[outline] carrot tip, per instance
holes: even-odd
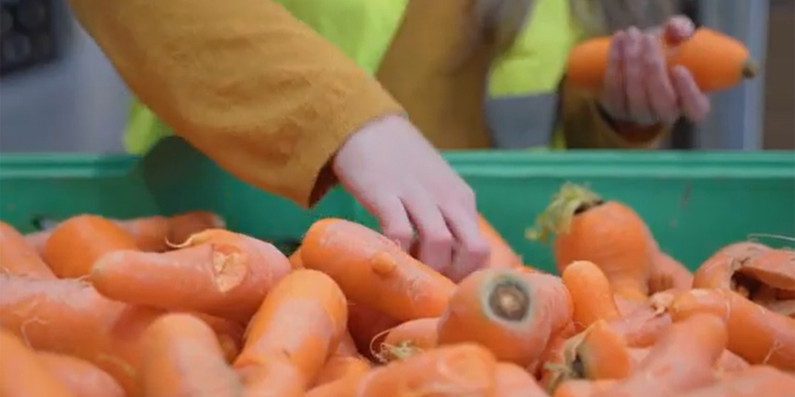
[[[742,76],[746,79],[750,79],[754,77],[758,74],[759,64],[754,60],[750,58],[744,62],[742,70]]]
[[[530,301],[530,297],[526,289],[516,282],[512,280],[500,280],[494,287],[488,297],[488,301],[491,311],[501,319],[508,321],[522,321],[527,314]]]

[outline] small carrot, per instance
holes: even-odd
[[[671,289],[680,290],[689,290],[692,286],[694,276],[683,264],[664,252],[658,250],[653,259],[652,271],[649,281],[649,291],[651,294]]]
[[[570,306],[570,302],[561,302],[551,288],[547,284],[556,282],[550,279],[530,278],[536,274],[525,274],[509,269],[482,269],[471,274],[460,283],[455,291],[447,309],[440,318],[438,332],[438,341],[440,345],[468,342],[477,342],[489,349],[499,360],[512,362],[524,366],[529,365],[537,359],[545,348],[554,331],[554,324],[562,321],[557,319],[560,311],[566,311]]]
[[[364,374],[368,372],[371,368],[370,362],[360,357],[350,356],[331,356],[325,363],[317,377],[314,385],[320,385],[338,380],[346,377]]]
[[[0,356],[0,395],[7,397],[43,396],[50,397],[80,397],[74,394],[52,374],[37,356],[35,352],[27,346],[17,337],[7,330],[0,328],[0,345],[2,352]]]
[[[496,371],[496,391],[495,396],[504,397],[548,397],[546,393],[538,384],[529,372],[515,364],[503,362],[497,364]]]
[[[307,232],[302,244],[302,259],[306,267],[322,271],[332,277],[340,286],[348,298],[356,302],[367,302],[368,306],[398,320],[404,321],[419,318],[440,316],[446,306],[455,284],[431,268],[413,258],[395,243],[384,236],[362,225],[339,219],[327,218],[315,222]]]
[[[7,223],[0,221],[0,271],[7,272],[13,274],[41,278],[56,278],[53,273],[34,249],[17,230]]]
[[[405,360],[392,362],[388,365],[377,368],[363,375],[358,374],[319,386],[306,393],[305,397],[377,396],[382,397],[420,396],[447,397],[487,397],[496,396],[496,371],[497,363],[493,355],[486,349],[478,345],[467,343],[440,347],[413,356]]]
[[[572,298],[574,311],[573,316],[575,326],[580,332],[595,322],[601,319],[611,321],[621,317],[615,303],[608,279],[599,267],[588,261],[575,261],[564,268],[562,275],[562,279]]]
[[[490,255],[487,263],[487,267],[498,268],[519,268],[524,267],[524,263],[522,259],[511,247],[504,239],[500,233],[491,225],[485,217],[481,214],[478,218],[478,224],[481,235],[488,241],[490,248]]]
[[[527,238],[545,240],[550,233],[555,235],[553,246],[558,271],[561,275],[567,266],[576,261],[585,260],[590,261],[600,267],[609,281],[614,293],[643,302],[648,294],[648,281],[651,273],[653,256],[658,249],[649,229],[641,217],[627,205],[617,201],[606,201],[594,192],[582,186],[566,183],[554,196],[550,205],[538,218],[536,228],[528,231]]]
[[[698,389],[686,394],[681,395],[684,397],[755,397],[759,396],[770,397],[791,397],[795,388],[795,376],[778,370],[772,367],[766,366],[755,366],[746,370],[736,373],[720,382],[713,385]]]
[[[286,352],[291,362],[298,368],[304,379],[306,385],[311,384],[316,379],[326,360],[336,349],[346,330],[347,314],[347,303],[344,295],[337,284],[328,276],[315,270],[302,269],[294,271],[277,283],[268,294],[257,312],[250,321],[243,350],[233,365],[238,368],[263,362],[273,353]]]
[[[377,356],[382,362],[386,362],[403,359],[420,352],[437,347],[438,342],[437,331],[439,323],[439,318],[424,318],[404,322],[389,330],[380,346]]]
[[[246,322],[257,309],[270,288],[290,271],[290,265],[287,259],[277,248],[266,242],[222,229],[209,229],[191,236],[180,249],[162,253],[122,250],[109,253],[99,258],[94,265],[91,274],[91,281],[98,291],[109,298],[135,304],[152,306],[170,310],[197,311]]]
[[[766,364],[790,371],[795,370],[795,319],[780,315],[752,302],[731,290],[719,289],[694,289],[678,296],[669,309],[675,322],[699,313],[711,313],[726,319],[729,337],[728,348],[751,364]]]
[[[136,242],[126,231],[111,220],[95,215],[79,215],[70,218],[55,227],[45,246],[44,259],[54,273],[59,277],[65,278],[80,277],[89,274],[92,266],[97,259],[104,254],[118,250],[137,250]]]
[[[151,397],[194,396],[232,397],[237,395],[241,388],[237,374],[228,366],[215,336],[210,328],[201,320],[186,314],[167,314],[156,320],[146,331],[143,337],[143,354],[140,378],[141,387],[144,395]]]
[[[751,78],[755,76],[758,65],[750,57],[748,49],[742,43],[731,37],[701,26],[687,39],[681,43],[673,46],[665,45],[667,67],[684,66],[691,72],[696,83],[702,91],[711,92],[728,88],[737,84],[744,78]],[[612,36],[605,36],[588,40],[574,47],[569,55],[566,72],[566,78],[569,83],[580,88],[596,90],[601,88],[608,62],[608,57]]]
[[[84,397],[125,397],[125,392],[118,383],[106,372],[91,363],[75,357],[49,352],[40,351],[36,353],[38,359],[50,373],[74,395]]]

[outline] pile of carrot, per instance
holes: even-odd
[[[754,242],[738,242],[722,247],[692,273],[660,247],[642,218],[624,203],[604,198],[584,187],[566,183],[553,198],[528,237],[552,242],[557,270],[554,275],[529,266],[482,216],[479,224],[493,251],[485,267],[455,282],[427,266],[377,231],[344,219],[320,218],[305,232],[300,248],[288,257],[268,242],[226,229],[222,218],[206,211],[124,220],[86,214],[70,217],[49,230],[26,235],[0,221],[0,396],[53,396],[373,397],[704,396],[795,396],[795,251]]]

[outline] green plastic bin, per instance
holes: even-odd
[[[635,208],[648,223],[663,248],[692,268],[722,245],[758,234],[795,237],[795,152],[630,152],[626,151],[510,152],[486,152],[446,153],[448,159],[477,192],[479,208],[528,263],[546,269],[553,269],[549,247],[525,240],[524,232],[547,203],[551,195],[566,181],[586,183],[606,197],[621,200]],[[356,220],[375,227],[376,222],[357,202],[340,189],[334,190],[310,212],[284,199],[271,195],[237,180],[177,138],[167,138],[143,159],[121,155],[26,155],[4,154],[0,157],[0,218],[25,232],[34,230],[37,218],[61,219],[75,214],[87,212],[122,218],[155,214],[171,214],[193,209],[213,210],[225,217],[230,228],[261,238],[282,243],[298,239],[315,218],[332,215]],[[788,240],[774,238],[770,243],[788,245]]]

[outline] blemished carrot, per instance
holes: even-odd
[[[0,221],[0,271],[18,275],[41,278],[55,278],[55,276],[36,251],[16,229],[7,223]]]
[[[220,216],[212,212],[194,210],[170,216],[153,216],[115,221],[134,238],[139,249],[143,251],[156,252],[163,252],[169,250],[172,245],[178,245],[183,243],[192,235],[210,229],[225,229],[225,220]]]
[[[604,273],[597,265],[588,261],[575,261],[564,268],[562,275],[562,280],[571,295],[574,310],[573,315],[574,323],[577,330],[581,331],[600,319],[611,321],[621,317],[613,297],[609,282]]]
[[[762,253],[757,257],[742,266],[739,271],[745,275],[752,277],[773,288],[788,291],[795,291],[795,250],[791,249],[772,249]]]
[[[653,256],[659,249],[643,219],[627,205],[615,200],[607,201],[586,187],[566,182],[554,196],[548,208],[538,217],[536,228],[528,231],[527,238],[545,240],[551,234],[555,235],[553,249],[558,270],[561,275],[567,266],[576,261],[591,261],[603,271],[609,282],[614,293],[628,298],[644,301],[648,294],[648,281],[651,273]]]
[[[153,253],[129,250],[114,251],[97,259],[90,274],[91,282],[100,293],[112,299],[140,305],[146,305],[171,310],[202,312],[225,318],[246,321],[256,311],[269,289],[289,272],[291,267],[287,259],[277,248],[263,241],[223,229],[209,229],[193,235],[184,243],[185,247],[162,253]]]
[[[537,361],[532,365],[528,367],[539,381],[540,386],[548,391],[553,389],[558,382],[560,369],[565,365],[566,359],[565,355],[568,341],[571,337],[564,337],[560,335],[555,335],[549,342]]]
[[[495,397],[497,361],[491,353],[480,345],[464,343],[455,345],[444,346],[415,355],[405,360],[392,362],[385,366],[379,367],[363,375],[359,374],[337,380],[312,389],[304,397],[335,397],[358,396],[396,397],[409,396],[458,397]]]
[[[330,276],[338,283],[349,299],[356,302],[366,302],[368,306],[398,320],[405,321],[418,318],[437,317],[444,311],[455,284],[431,268],[413,258],[394,242],[377,232],[357,223],[335,218],[325,218],[314,223],[307,232],[303,240],[301,252],[303,263],[308,268],[322,271]]]
[[[143,337],[140,383],[144,395],[150,397],[199,396],[229,397],[238,396],[242,386],[235,371],[228,366],[215,336],[211,329],[203,322],[197,318],[186,314],[166,314],[155,321],[148,327]]]
[[[710,313],[726,319],[729,338],[728,348],[751,364],[766,364],[790,371],[795,370],[795,319],[778,314],[752,302],[731,290],[719,289],[693,289],[678,296],[669,309],[674,322],[701,313]]]
[[[700,265],[694,275],[693,288],[713,288],[736,289],[736,282],[733,278],[738,269],[745,263],[760,255],[762,253],[771,249],[763,244],[752,242],[736,242],[723,247],[716,252]]]
[[[304,397],[304,380],[299,369],[295,367],[285,353],[276,353],[270,355],[263,361],[257,364],[236,369],[244,385],[243,397]]]
[[[390,329],[400,324],[402,322],[358,302],[349,301],[348,319],[347,328],[353,339],[356,347],[359,352],[369,359],[377,361],[376,352],[373,346],[378,346],[382,339]]]
[[[653,259],[652,273],[649,280],[649,293],[651,294],[671,289],[678,290],[687,290],[692,287],[694,275],[683,264],[666,253],[658,250]]]
[[[750,57],[748,49],[740,41],[714,30],[700,26],[688,39],[677,45],[671,46],[666,45],[665,53],[667,67],[684,66],[691,72],[696,83],[702,91],[711,92],[729,88],[739,83],[745,78],[751,78],[755,76],[758,67],[755,61]],[[573,86],[586,89],[596,90],[601,89],[608,62],[609,49],[612,37],[608,36],[590,39],[574,47],[569,55],[566,72],[566,80]]]
[[[478,218],[478,224],[481,235],[488,241],[490,248],[490,255],[486,266],[494,268],[519,268],[524,267],[524,263],[522,259],[511,247],[502,236],[489,222],[481,213]]]
[[[695,390],[689,393],[681,395],[684,397],[755,397],[759,396],[770,397],[790,397],[794,394],[795,388],[795,376],[781,371],[769,366],[754,366],[733,375],[716,384]]]
[[[320,385],[338,380],[350,376],[365,374],[370,370],[371,366],[370,362],[360,357],[350,356],[340,356],[336,355],[329,358],[324,365],[317,377],[314,385]]]
[[[75,357],[50,352],[40,351],[37,354],[38,359],[43,363],[45,368],[68,390],[76,396],[85,397],[125,397],[125,393],[121,386],[107,373],[91,363]]]
[[[26,346],[22,340],[8,331],[0,328],[0,369],[0,394],[4,397],[21,397],[36,396],[59,397],[81,397],[73,393],[52,374],[37,356],[35,351]]]
[[[403,359],[423,351],[434,348],[438,345],[438,332],[439,318],[424,318],[404,322],[389,330],[379,348],[377,356],[381,362],[386,362]]]
[[[443,345],[470,342],[476,342],[489,349],[499,360],[512,362],[524,366],[530,365],[538,358],[545,348],[554,331],[553,326],[557,321],[558,311],[566,311],[570,302],[560,302],[557,295],[546,284],[556,282],[553,278],[539,278],[529,279],[536,274],[525,274],[509,269],[482,269],[471,274],[458,285],[446,310],[439,320],[438,333],[438,344]]]
[[[617,384],[617,380],[598,380],[594,381],[586,380],[570,380],[562,383],[554,392],[553,397],[591,397],[599,395],[608,391]]]
[[[505,362],[497,363],[496,372],[496,391],[495,396],[504,397],[548,397],[546,393],[538,384],[529,372],[515,364]]]
[[[233,365],[238,369],[265,361],[270,354],[285,352],[293,364],[297,367],[304,378],[305,385],[309,385],[316,379],[326,360],[336,349],[346,330],[347,314],[347,302],[341,289],[330,277],[318,271],[307,269],[302,269],[294,271],[277,283],[268,294],[257,312],[250,321],[243,350]]]
[[[137,246],[133,237],[112,220],[95,215],[86,214],[72,217],[57,225],[53,230],[45,246],[44,255],[45,262],[58,277],[64,278],[81,277],[89,274],[95,261],[104,254],[118,250],[136,250]]]

